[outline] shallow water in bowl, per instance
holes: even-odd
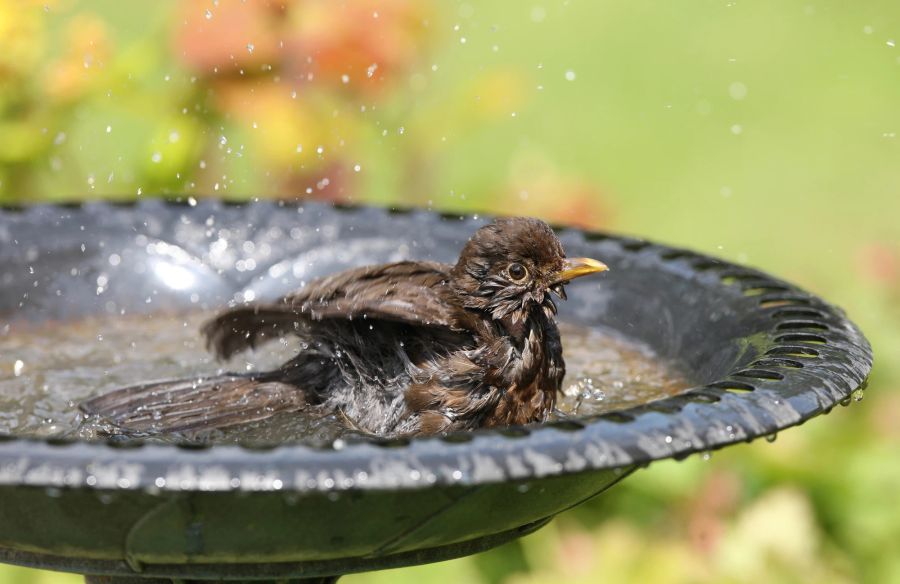
[[[210,313],[194,313],[185,315],[161,314],[90,318],[73,322],[15,323],[0,326],[0,434],[36,437],[75,437],[92,439],[108,429],[96,420],[83,422],[77,404],[86,399],[124,386],[146,381],[205,375],[219,371],[264,370],[280,365],[299,350],[297,342],[276,342],[225,363],[218,363],[206,351],[198,330]],[[608,331],[562,323],[561,329],[568,372],[559,404],[560,416],[592,415],[644,403],[678,393],[690,385],[682,374],[644,345]],[[267,421],[186,437],[193,441],[224,443],[275,443],[291,440],[323,445],[349,432],[335,416],[292,414],[279,415]],[[165,436],[152,438],[161,441],[184,441],[185,436]]]

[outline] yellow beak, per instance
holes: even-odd
[[[564,267],[555,276],[551,284],[563,283],[579,277],[595,273],[603,272],[609,269],[607,265],[600,261],[589,258],[566,258],[564,261]]]

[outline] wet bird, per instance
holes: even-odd
[[[183,432],[227,427],[264,419],[281,412],[312,411],[340,414],[355,430],[383,436],[426,434],[545,421],[554,408],[565,370],[553,293],[565,300],[564,286],[572,279],[607,270],[605,264],[589,258],[567,258],[558,237],[544,221],[520,217],[499,219],[477,230],[462,250],[455,265],[423,261],[408,261],[355,268],[319,279],[273,302],[241,305],[225,311],[202,327],[208,346],[221,360],[280,337],[299,336],[302,348],[299,354],[274,371],[157,382],[120,389],[81,404],[82,411],[107,421],[126,432]]]

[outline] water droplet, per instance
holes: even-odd
[[[573,70],[569,70],[565,72],[565,79],[568,81],[574,81],[576,78],[576,74]]]
[[[162,155],[160,152],[156,152],[152,154],[151,159],[153,163],[160,163],[162,159]]]
[[[378,67],[377,63],[372,63],[367,69],[367,77],[371,79],[374,75]]]
[[[775,442],[777,438],[777,433],[773,433],[765,436],[765,440],[770,443]]]
[[[361,165],[357,164],[354,167],[354,171],[356,172],[360,172],[361,170]]]
[[[248,53],[253,53],[255,47],[254,46],[252,43],[248,43],[247,45],[247,49]]]
[[[729,85],[728,91],[729,95],[732,99],[740,101],[746,98],[748,93],[747,87],[743,82],[735,81]]]
[[[15,377],[21,376],[24,370],[25,365],[23,361],[17,359],[14,363],[13,372]]]
[[[213,15],[211,11],[212,10],[206,9],[204,15],[207,20],[211,20],[213,16]]]

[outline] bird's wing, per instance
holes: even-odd
[[[460,325],[454,317],[453,295],[449,285],[449,265],[430,262],[404,261],[396,263],[361,267],[344,271],[312,282],[303,288],[272,303],[246,305],[226,311],[205,325],[203,330],[209,346],[219,357],[226,358],[240,351],[271,339],[302,331],[311,322],[364,319],[370,322],[387,321],[419,326],[445,328],[458,331]]]
[[[181,432],[228,427],[265,419],[281,412],[295,412],[306,406],[306,394],[301,388],[257,375],[226,374],[207,378],[193,378],[149,383],[119,389],[84,402],[79,407],[84,412],[114,426],[123,433],[160,432]]]
[[[439,263],[407,261],[397,263],[369,266],[349,270],[321,279],[282,299],[291,309],[309,314],[311,318],[318,320],[329,318],[363,318],[388,320],[418,325],[452,327],[454,323],[452,305],[447,301],[450,297],[448,266]]]

